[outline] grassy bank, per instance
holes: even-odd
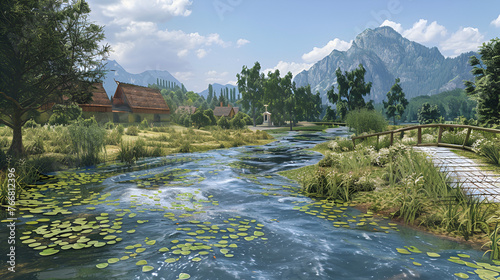
[[[450,188],[447,182],[446,174],[440,173],[426,156],[411,149],[414,135],[408,135],[389,148],[388,141],[382,137],[378,143],[372,140],[363,142],[353,150],[351,140],[341,139],[320,144],[313,148],[325,156],[318,164],[280,173],[282,175],[299,182],[303,193],[310,196],[326,198],[333,201],[346,201],[366,211],[378,213],[408,225],[457,240],[470,242],[479,247],[493,250],[492,258],[498,258],[499,251],[495,240],[499,230],[500,208],[495,204],[486,204],[465,196],[458,188]],[[460,141],[460,132],[456,132],[458,135],[446,135],[450,141]],[[472,156],[487,161],[478,148],[478,153]],[[428,140],[433,137],[432,132],[423,137]],[[490,171],[493,166],[487,166]],[[467,152],[469,157],[473,153]],[[500,169],[497,165],[495,171]]]

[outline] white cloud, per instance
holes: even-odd
[[[237,42],[237,46],[238,48],[243,46],[249,43],[250,43],[250,41],[245,39],[238,39]]]
[[[446,36],[447,32],[446,28],[444,26],[440,25],[435,21],[434,21],[428,25],[428,20],[420,19],[419,21],[413,24],[413,27],[407,30],[403,31],[402,35],[410,40],[422,43],[438,40]]]
[[[189,50],[185,49],[181,49],[183,50],[179,50],[177,53],[177,56],[180,57],[184,57],[188,55],[189,54]]]
[[[500,27],[500,14],[496,19],[491,22],[491,25],[494,25],[496,27]]]
[[[450,56],[456,56],[462,53],[472,51],[477,51],[479,46],[484,42],[484,37],[477,28],[467,27],[460,29],[456,32],[452,34],[449,38],[442,42],[441,42],[440,46],[443,51],[449,51],[454,54]]]
[[[266,75],[267,75],[269,71],[274,72],[275,70],[279,70],[282,77],[286,75],[288,72],[292,72],[293,76],[295,77],[296,75],[304,70],[308,70],[313,64],[314,63],[303,63],[289,62],[279,61],[277,65],[273,68],[270,68],[260,71]]]
[[[139,1],[135,0],[117,0],[113,1],[101,1],[96,5],[100,8],[98,9],[105,17],[112,18],[112,22],[121,25],[126,24],[131,21],[144,21],[165,22],[176,16],[189,16],[191,13],[190,7],[192,2],[188,0],[143,0]]]
[[[197,50],[196,54],[199,59],[200,57],[200,59],[206,56],[207,55],[207,51],[203,49],[198,49],[200,50]]]
[[[320,60],[328,55],[335,49],[340,51],[344,51],[348,49],[349,49],[352,44],[352,41],[348,42],[335,38],[335,39],[330,41],[324,46],[320,48],[316,47],[314,47],[312,51],[309,52],[302,55],[302,59],[306,62],[310,63],[319,61]]]
[[[389,20],[385,20],[380,26],[380,27],[384,26],[388,26],[392,28],[397,32],[401,34],[402,32],[403,34],[403,29],[401,24],[399,23],[394,22]]]
[[[211,70],[205,73],[207,78],[205,80],[206,82],[211,84],[214,83],[223,83],[223,81],[227,80],[227,78],[229,74],[228,72],[219,72],[215,70]]]
[[[227,81],[226,84],[228,84],[232,85],[237,86],[237,81],[235,80],[230,80],[232,81]]]

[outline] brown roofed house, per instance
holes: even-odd
[[[108,96],[104,88],[102,83],[96,83],[94,84],[93,85],[93,92],[92,101],[86,104],[78,104],[82,109],[83,112],[111,112],[112,110],[112,106],[111,101]]]
[[[229,105],[226,107],[223,106],[222,101],[220,105],[220,107],[215,107],[214,110],[214,116],[218,117],[222,117],[223,116],[227,118],[231,118],[234,117],[235,113],[234,107],[232,107]]]
[[[195,113],[197,109],[196,107],[192,106],[180,106],[176,109],[175,113],[178,114],[186,113],[191,115]]]
[[[115,113],[113,118],[115,122],[139,122],[143,119],[150,119],[155,122],[167,120],[170,113],[170,110],[159,90],[130,84],[117,82],[118,86],[113,97],[113,113]],[[124,113],[128,113],[128,121],[123,117]]]

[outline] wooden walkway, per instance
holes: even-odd
[[[472,196],[479,198],[480,201],[484,200],[491,203],[500,203],[500,175],[499,175],[480,168],[486,165],[484,165],[462,156],[460,156],[452,152],[450,148],[442,147],[413,147],[413,149],[422,151],[429,155],[429,156],[437,167],[439,167],[441,171],[449,174],[449,182],[452,187],[456,186],[459,184],[466,194]]]

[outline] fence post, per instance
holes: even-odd
[[[437,144],[441,143],[442,136],[443,130],[443,126],[439,126],[439,131]]]
[[[469,127],[465,138],[462,147],[463,148],[465,147],[469,139],[471,132],[472,128]]]
[[[378,149],[379,145],[379,135],[377,135],[377,145],[376,143]]]
[[[418,127],[418,141],[417,145],[423,144],[422,143],[422,131],[421,127]]]
[[[355,149],[356,148],[355,139],[352,139],[353,143],[353,149]]]
[[[394,136],[394,132],[391,131],[390,142],[390,146],[394,145],[393,144]]]

